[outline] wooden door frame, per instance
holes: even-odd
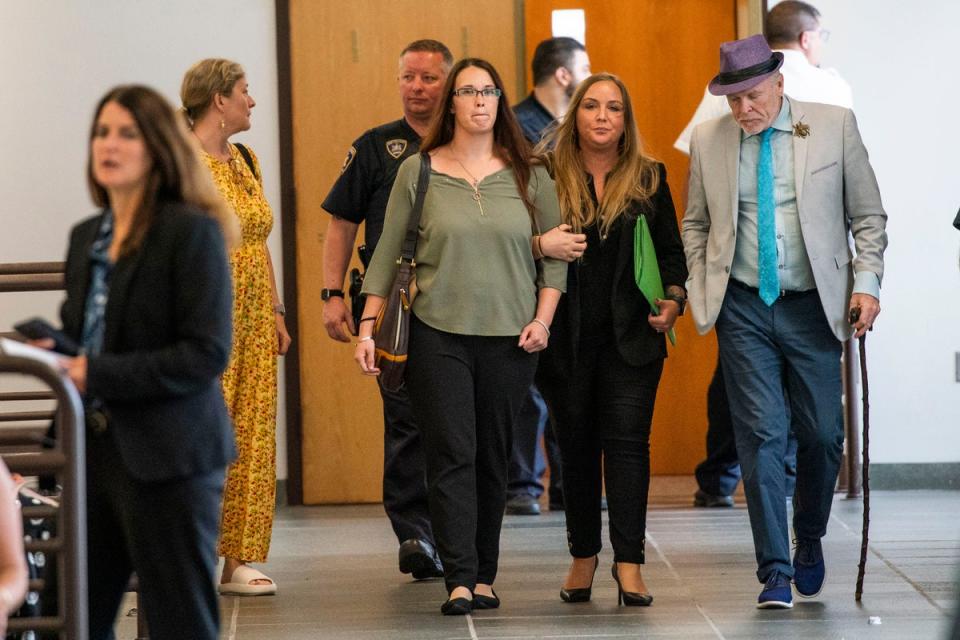
[[[290,0],[275,0],[278,91],[279,147],[281,194],[281,235],[284,301],[287,311],[286,322],[291,335],[297,336],[299,327],[297,273],[297,202],[295,186],[293,134]],[[295,347],[284,356],[286,415],[286,453],[287,467],[286,502],[290,505],[303,505],[302,417],[299,350]],[[762,20],[767,10],[767,0],[736,0],[737,36],[742,37],[762,31]],[[515,16],[518,37],[517,52],[519,62],[517,66],[518,96],[524,95],[526,73],[524,32],[524,0],[515,0]]]
[[[297,284],[297,238],[296,230],[297,208],[294,167],[290,10],[289,0],[275,0],[278,92],[279,147],[281,194],[281,230],[283,277],[283,291],[286,310],[286,324],[291,336],[298,336],[299,322]],[[303,505],[302,422],[299,350],[296,344],[284,357],[286,413],[286,451],[287,467],[286,500],[288,505]]]

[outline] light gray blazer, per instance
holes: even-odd
[[[884,251],[887,244],[886,219],[877,183],[851,109],[790,99],[792,123],[804,123],[810,128],[807,137],[793,136],[796,196],[802,233],[821,302],[832,331],[840,341],[849,338],[852,332],[847,318],[854,272],[871,271],[882,281]],[[688,300],[699,333],[706,333],[715,323],[725,295],[734,254],[738,206],[738,178],[741,129],[731,114],[699,125],[692,135],[687,206],[682,226],[682,237],[689,271]],[[851,232],[857,257],[852,257],[849,240]]]

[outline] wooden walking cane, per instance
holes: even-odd
[[[863,586],[868,547],[869,514],[870,500],[869,477],[869,391],[867,371],[865,342],[866,333],[858,338],[862,391],[862,422],[863,426],[862,441],[862,473],[863,507],[862,534],[859,566],[855,592],[855,601],[860,602],[862,598]],[[850,323],[854,324],[859,320],[860,308],[850,310]]]

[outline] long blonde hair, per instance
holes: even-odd
[[[559,202],[564,223],[570,224],[577,233],[599,221],[601,235],[605,235],[617,219],[624,213],[631,201],[648,202],[659,186],[659,172],[656,160],[644,154],[628,90],[617,76],[607,73],[598,73],[589,77],[579,85],[571,101],[567,115],[556,129],[549,134],[536,148],[539,153],[546,153],[556,183]],[[624,106],[624,131],[618,145],[618,159],[607,179],[599,206],[594,204],[587,182],[587,173],[581,158],[576,115],[587,91],[592,85],[604,81],[612,82],[621,90]]]

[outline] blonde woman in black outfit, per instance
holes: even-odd
[[[599,73],[582,82],[574,96],[567,117],[543,148],[554,147],[547,157],[557,188],[563,222],[588,236],[584,256],[569,265],[567,295],[562,298],[553,323],[551,340],[540,361],[537,382],[553,415],[563,460],[568,542],[573,561],[560,594],[565,602],[589,601],[601,543],[601,493],[605,479],[614,562],[612,573],[618,584],[619,598],[628,605],[649,605],[653,599],[642,578],[649,469],[649,437],[655,399],[666,353],[664,336],[682,311],[687,273],[677,223],[663,165],[643,154],[628,92],[618,77]],[[635,229],[640,215],[646,216],[657,253],[667,299],[659,300],[659,315],[651,315],[649,305],[635,283],[633,255]]]

